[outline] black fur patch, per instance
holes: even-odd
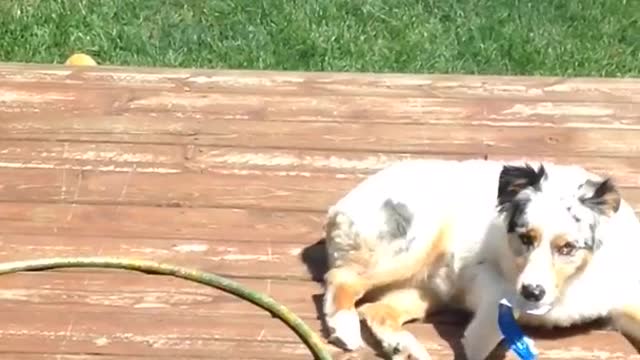
[[[387,231],[384,235],[391,240],[405,237],[413,220],[413,215],[409,209],[404,203],[398,202],[394,202],[390,199],[387,199],[382,205],[382,209],[385,213],[385,220]]]
[[[521,191],[528,187],[537,187],[541,181],[547,178],[547,171],[541,163],[537,170],[529,164],[525,164],[524,166],[514,165],[504,165],[499,176],[498,199],[498,205],[501,207],[511,202],[518,194]]]
[[[596,232],[598,225],[598,219],[594,219],[594,222],[590,224],[589,225],[590,232],[591,236],[584,241],[584,247],[589,250],[596,250],[600,248],[602,244],[602,241],[596,237]]]
[[[517,201],[512,201],[509,206],[510,210],[508,216],[509,216],[507,224],[507,233],[513,233],[517,227],[526,227],[527,224],[523,224],[523,215],[530,200],[519,200]]]
[[[584,205],[596,212],[603,215],[610,215],[618,211],[621,203],[621,197],[616,187],[611,179],[606,179],[599,183],[589,180],[584,185],[588,190],[592,189],[592,195],[588,196],[584,196],[580,199]]]

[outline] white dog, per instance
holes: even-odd
[[[324,315],[333,340],[347,349],[356,349],[362,345],[359,320],[363,319],[393,359],[429,359],[428,352],[412,334],[402,329],[404,323],[422,318],[431,310],[443,305],[465,308],[474,314],[462,340],[467,359],[484,360],[502,338],[497,325],[498,302],[505,297],[520,311],[519,323],[544,326],[567,326],[609,316],[623,333],[640,340],[640,263],[637,259],[640,249],[640,224],[632,209],[622,198],[610,179],[603,179],[578,166],[564,166],[548,163],[533,165],[525,162],[412,160],[397,163],[367,178],[330,209],[325,226],[327,250],[330,268],[325,278]],[[355,303],[367,292],[374,289],[381,294],[375,301],[356,308]]]

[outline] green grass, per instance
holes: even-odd
[[[435,73],[505,74],[584,76],[636,76],[640,74],[640,0],[266,0],[0,0],[0,61],[61,63],[74,51],[88,52],[101,64],[210,68]]]

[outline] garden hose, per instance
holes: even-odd
[[[109,257],[57,257],[0,263],[0,275],[24,271],[38,271],[59,268],[107,268],[137,271],[146,273],[168,275],[217,288],[232,294],[261,307],[276,316],[292,329],[306,345],[317,360],[328,360],[332,359],[321,337],[312,330],[297,316],[288,309],[265,294],[250,290],[238,283],[220,276],[208,272],[144,260]]]

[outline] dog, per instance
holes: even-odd
[[[430,359],[429,352],[412,334],[402,328],[405,323],[423,318],[432,311],[446,307],[464,309],[473,315],[461,338],[464,352],[469,360],[484,360],[503,339],[496,322],[500,299],[507,298],[518,312],[518,324],[547,327],[566,327],[602,318],[611,319],[614,326],[631,339],[640,339],[640,241],[640,222],[611,179],[603,178],[576,165],[561,165],[548,162],[475,160],[460,161],[440,160],[406,160],[395,163],[366,178],[329,209],[324,226],[329,269],[324,278],[323,317],[330,332],[330,340],[348,351],[362,347],[360,321],[366,324],[391,359]],[[356,307],[356,302],[367,293],[377,293],[375,300]]]

